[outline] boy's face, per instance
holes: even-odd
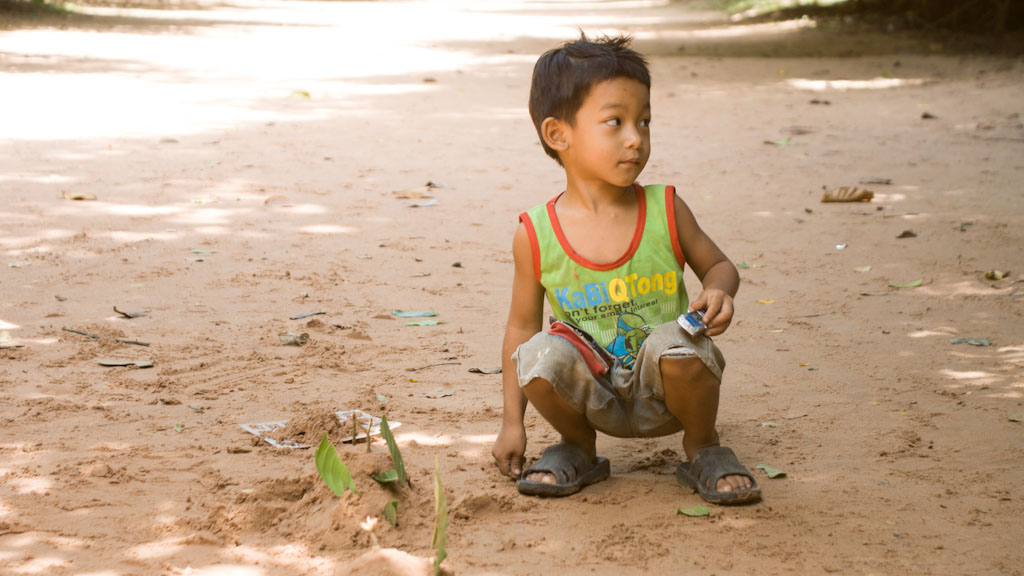
[[[631,78],[619,77],[599,83],[592,87],[576,115],[574,125],[564,125],[568,147],[562,152],[562,160],[568,170],[585,179],[600,181],[623,187],[632,185],[645,167],[650,155],[650,127],[651,113],[649,88]]]

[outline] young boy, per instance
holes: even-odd
[[[683,447],[688,459],[675,470],[679,482],[695,488],[706,501],[722,504],[746,503],[760,498],[759,486],[730,449],[720,446],[715,424],[724,359],[709,337],[723,333],[731,323],[739,276],[731,262],[697,224],[691,211],[670,187],[635,184],[650,155],[650,77],[645,59],[629,47],[630,38],[604,38],[592,41],[584,37],[543,54],[534,68],[529,109],[545,151],[565,169],[566,189],[554,199],[521,215],[513,242],[515,269],[511,306],[502,348],[504,419],[492,452],[501,473],[518,479],[517,490],[529,495],[564,496],[609,477],[609,461],[596,455],[596,430],[617,437],[653,437],[684,431]],[[528,400],[562,436],[526,472],[522,470],[527,439],[523,417]],[[690,336],[675,320],[689,309],[704,311],[704,335]],[[690,303],[681,277],[687,263],[702,282],[703,291]],[[546,295],[554,316],[549,332],[543,332],[543,302]]]

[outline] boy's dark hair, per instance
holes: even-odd
[[[610,37],[606,36],[591,40],[581,33],[581,37],[545,53],[538,59],[533,72],[529,103],[529,111],[545,152],[561,164],[558,154],[544,142],[540,124],[547,118],[552,117],[573,124],[577,113],[592,86],[621,76],[639,81],[650,89],[651,84],[647,61],[642,55],[629,47],[632,38],[626,36]]]

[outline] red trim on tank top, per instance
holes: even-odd
[[[573,261],[592,270],[603,271],[613,270],[623,265],[631,259],[639,247],[642,238],[646,220],[646,200],[643,188],[638,184],[634,183],[633,187],[637,194],[638,200],[638,211],[636,227],[630,244],[625,254],[613,262],[605,264],[595,263],[583,257],[574,250],[566,238],[562,229],[555,210],[555,203],[561,194],[548,202],[547,209],[553,230],[563,250]]]
[[[530,242],[533,264],[535,278],[540,282],[541,276],[540,249],[538,240],[535,229],[528,213],[525,212],[519,215],[519,220],[523,223]]]
[[[679,241],[677,224],[675,214],[675,190],[674,186],[666,186],[665,193],[666,211],[668,228],[673,251],[676,259],[681,269],[685,269],[685,257],[680,246]]]

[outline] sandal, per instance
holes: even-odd
[[[714,446],[702,449],[692,461],[680,463],[676,471],[677,481],[682,485],[695,489],[706,502],[722,505],[730,505],[752,502],[760,499],[761,491],[752,474],[741,464],[732,450],[728,447]],[[739,475],[748,477],[753,484],[749,489],[737,491],[718,491],[716,487],[720,479],[730,475]]]
[[[543,453],[541,458],[524,471],[516,484],[517,491],[525,495],[557,497],[567,496],[576,493],[586,486],[607,479],[610,474],[610,464],[607,458],[598,457],[591,461],[582,449],[574,445],[563,443],[559,443],[548,447]],[[551,473],[556,479],[555,483],[527,480],[527,475],[538,473]]]

